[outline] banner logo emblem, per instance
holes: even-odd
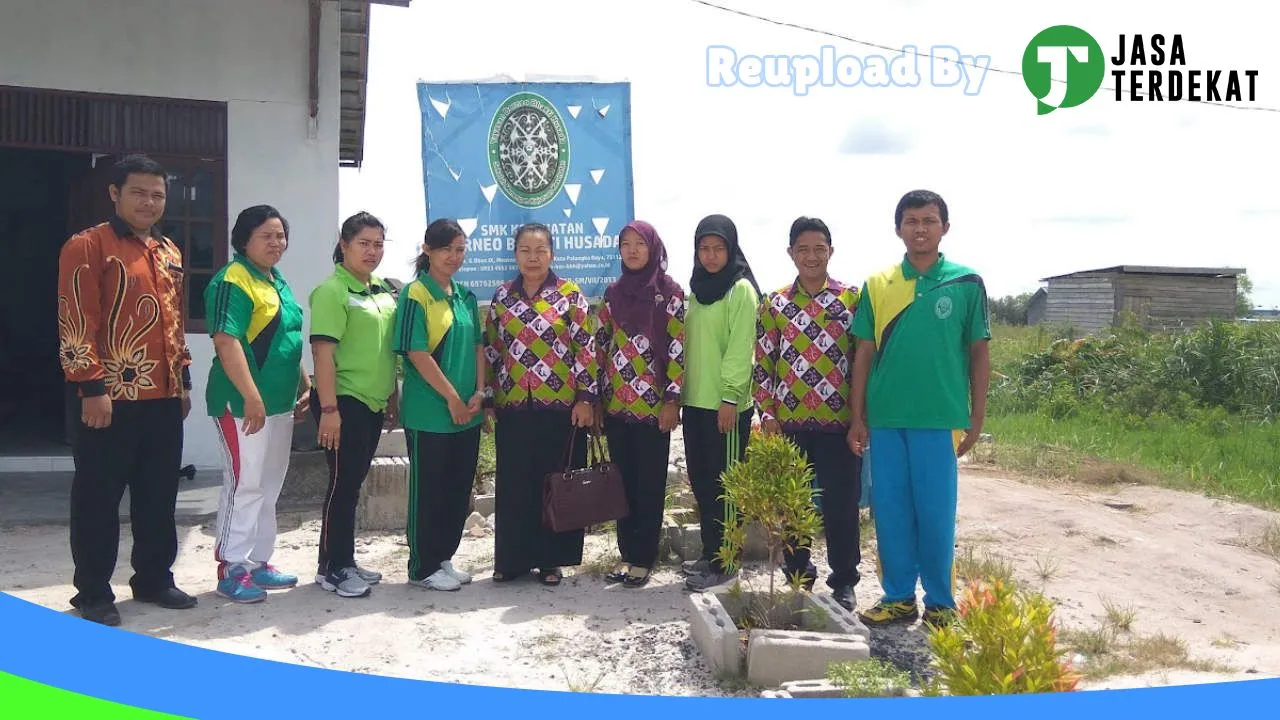
[[[508,97],[495,111],[488,135],[488,156],[490,169],[501,191],[516,205],[530,209],[540,208],[551,202],[562,189],[568,172],[570,149],[564,121],[553,105],[545,98],[535,93],[519,92]]]

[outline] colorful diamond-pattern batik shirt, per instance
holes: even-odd
[[[847,430],[850,418],[849,398],[852,357],[851,325],[859,297],[858,290],[829,278],[822,290],[811,296],[798,282],[769,294],[761,306],[757,324],[757,337],[753,375],[756,399],[764,420],[777,420],[785,432],[815,431],[842,432]]]
[[[499,409],[570,409],[576,401],[596,402],[598,396],[597,385],[598,371],[594,338],[588,329],[590,306],[577,284],[550,274],[532,299],[526,295],[521,277],[506,283],[496,290],[489,308],[486,325],[486,353],[490,366],[490,386],[493,395],[492,404]]]
[[[595,341],[598,349],[602,403],[607,414],[631,422],[656,423],[664,402],[680,402],[684,376],[684,330],[686,302],[683,292],[665,300],[666,329],[669,339],[666,348],[656,348],[650,338],[642,334],[631,336],[615,322],[607,302],[602,303],[596,317]],[[656,359],[665,359],[665,382],[659,383]]]

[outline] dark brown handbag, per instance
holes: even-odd
[[[629,509],[619,468],[607,458],[599,435],[589,435],[589,442],[595,442],[595,463],[589,458],[586,467],[570,468],[577,432],[575,428],[571,433],[566,451],[563,471],[550,473],[545,477],[543,489],[543,523],[552,532],[579,530],[628,517]]]

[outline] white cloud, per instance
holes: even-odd
[[[912,147],[911,137],[888,127],[879,119],[863,119],[850,128],[839,148],[840,152],[855,155],[899,155],[907,153]]]

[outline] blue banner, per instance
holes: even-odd
[[[513,233],[522,223],[539,222],[551,228],[555,257],[552,267],[559,276],[577,282],[588,297],[598,298],[619,273],[618,235],[634,212],[631,147],[630,84],[581,82],[479,83],[419,83],[418,92],[422,119],[424,186],[428,222],[442,217],[456,218],[469,238],[467,256],[457,278],[486,303],[500,284],[516,276]]]

